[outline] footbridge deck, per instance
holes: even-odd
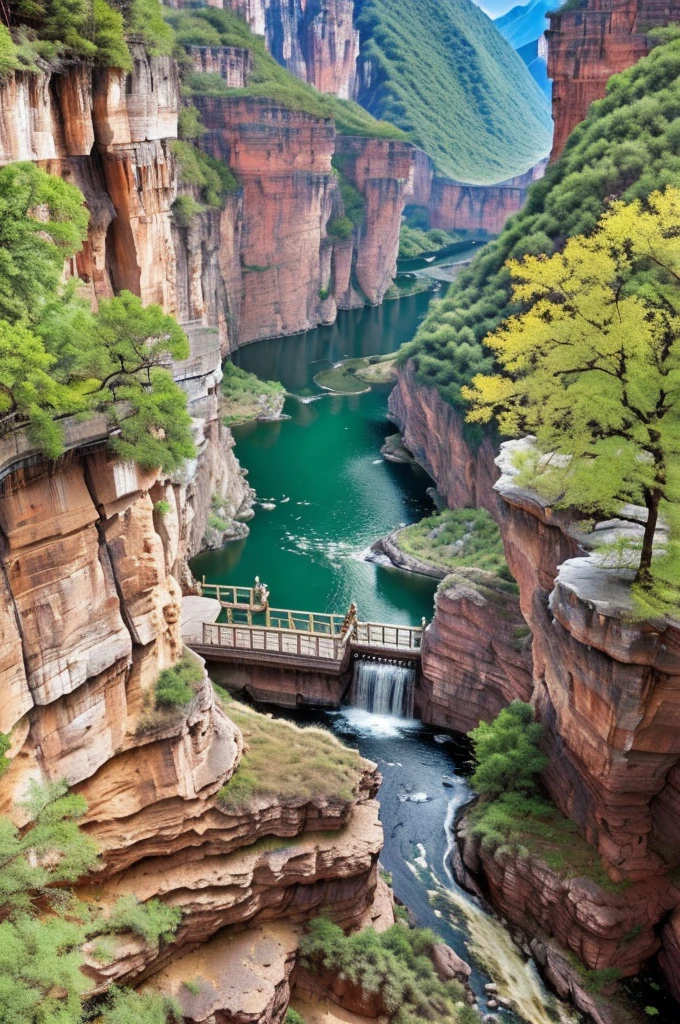
[[[211,622],[192,619],[190,630],[185,632],[185,643],[209,661],[245,662],[315,669],[334,675],[345,671],[352,652],[410,661],[419,658],[424,625],[418,626],[378,623],[358,620],[356,605],[352,604],[345,615],[270,608],[268,590],[256,580],[255,588],[226,587],[203,582],[201,589],[203,598],[213,598],[211,603],[216,610]]]

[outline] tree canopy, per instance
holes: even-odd
[[[534,710],[530,704],[515,700],[502,710],[493,722],[482,722],[468,734],[472,741],[477,764],[470,781],[476,792],[483,796],[493,798],[509,793],[532,794],[536,791],[539,773],[546,767],[547,759],[541,752],[539,745],[543,731],[542,725],[534,720]]]
[[[508,268],[514,283],[513,300],[525,310],[511,317],[485,339],[503,370],[501,374],[478,374],[462,393],[472,404],[468,420],[485,423],[495,416],[506,435],[533,434],[537,439],[540,457],[528,470],[530,484],[558,502],[602,517],[618,513],[626,502],[647,506],[647,522],[639,556],[638,583],[655,591],[657,603],[677,609],[680,593],[680,537],[672,535],[657,573],[652,564],[652,544],[660,510],[668,515],[671,527],[680,525],[680,189],[670,187],[642,202],[612,203],[590,236],[575,235],[558,254],[509,261]]]
[[[88,216],[80,191],[31,163],[17,163],[0,169],[0,433],[27,424],[38,449],[53,460],[63,452],[63,433],[58,418],[68,414],[106,413],[117,432],[111,443],[121,458],[135,460],[146,468],[160,468],[171,473],[194,451],[184,392],[173,382],[170,363],[189,357],[188,341],[180,326],[157,305],[143,306],[139,298],[129,292],[101,302],[95,313],[77,293],[77,280],[61,284],[64,261],[78,250],[87,234]]]
[[[70,794],[64,781],[42,785],[32,782],[25,804],[31,823],[20,832],[8,818],[0,817],[0,1024],[81,1024],[92,1017],[87,1001],[88,979],[81,969],[83,962],[82,944],[94,936],[135,929],[149,941],[171,941],[179,921],[179,911],[155,901],[139,905],[133,897],[124,897],[106,919],[76,899],[67,886],[96,865],[98,854],[94,842],[79,828],[79,820],[87,809],[84,797]],[[171,1001],[154,994],[139,995],[127,989],[113,989],[96,1010],[103,1024],[164,1024],[177,1013]]]

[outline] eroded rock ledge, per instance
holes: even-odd
[[[575,953],[587,968],[617,967],[623,975],[633,974],[658,951],[672,992],[678,996],[680,894],[670,870],[680,861],[677,827],[680,794],[676,782],[680,757],[680,623],[673,621],[637,622],[631,617],[630,570],[608,568],[594,547],[620,533],[643,529],[622,520],[598,524],[594,534],[581,534],[573,517],[554,510],[537,495],[516,486],[513,453],[528,442],[506,442],[497,461],[502,474],[495,487],[501,499],[499,517],[508,563],[520,587],[521,609],[533,635],[533,704],[545,730],[545,749],[550,762],[543,778],[556,807],[576,824],[618,887],[606,888],[584,878],[565,878],[535,856],[492,855],[464,832],[463,857],[467,866],[483,877],[495,904],[512,922],[543,943],[544,962],[550,940]]]

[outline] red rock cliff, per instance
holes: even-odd
[[[680,628],[674,620],[635,623],[630,617],[630,586],[632,571],[604,567],[597,555],[589,554],[594,538],[580,535],[566,515],[553,512],[546,503],[515,485],[512,452],[525,441],[504,444],[498,462],[504,472],[496,486],[502,500],[500,521],[508,562],[520,586],[522,612],[533,634],[534,687],[533,702],[545,729],[545,748],[550,762],[543,778],[557,807],[576,823],[613,878],[634,883],[626,902],[639,901],[639,912],[650,925],[657,925],[670,906],[677,906],[678,891],[669,892],[666,874],[680,859],[677,830],[679,790],[676,784],[680,754]],[[662,962],[671,977],[678,968],[678,911],[664,929]],[[596,527],[595,538],[602,542],[622,532],[640,532],[640,527],[616,520]],[[608,961],[623,967],[619,957]],[[602,940],[608,935],[602,923]]]
[[[431,227],[451,231],[467,231],[492,235],[499,234],[508,217],[520,210],[525,201],[528,187],[543,175],[548,160],[543,160],[523,174],[492,185],[472,185],[454,181],[436,174],[431,160],[423,151],[416,150],[412,171],[406,198],[406,203],[428,207]]]
[[[529,631],[519,609],[518,597],[513,591],[513,585],[499,579],[495,574],[475,569],[461,569],[449,576],[436,594],[434,619],[425,631],[422,652],[422,673],[417,695],[422,721],[460,732],[467,732],[476,727],[481,720],[490,721],[513,699],[529,701],[532,690],[532,680]]]
[[[553,80],[552,95],[553,116],[555,125],[551,161],[558,158],[572,129],[584,118],[590,103],[604,96],[607,80],[614,74],[636,63],[650,49],[649,29],[665,25],[680,19],[680,5],[674,0],[668,3],[659,3],[655,0],[586,0],[579,8],[549,14],[550,28],[546,34],[548,42],[548,76]]]
[[[453,407],[443,400],[436,389],[424,387],[417,383],[412,365],[408,363],[398,368],[397,383],[390,395],[388,405],[390,418],[396,423],[403,435],[404,444],[435,481],[439,492],[450,507],[484,507],[493,515],[497,514],[498,498],[493,486],[498,474],[494,460],[496,451],[492,440],[485,436],[479,445],[469,442],[465,436],[463,420]]]
[[[313,85],[321,92],[333,93],[345,99],[353,97],[359,46],[359,32],[353,27],[354,0],[250,0],[218,0],[214,5],[235,10],[247,21],[254,33],[265,36],[268,49],[279,62],[294,74]],[[185,6],[184,0],[175,0],[174,6]]]

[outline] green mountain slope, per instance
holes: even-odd
[[[550,151],[552,126],[549,105],[519,56],[482,11],[470,0],[358,0],[356,6],[362,56],[372,62],[370,81],[362,87],[358,101],[375,116],[392,122],[407,131],[412,139],[429,153],[441,173],[462,181],[488,184],[522,173]]]
[[[464,408],[459,388],[479,372],[489,373],[493,366],[493,356],[483,344],[485,336],[519,308],[511,303],[509,275],[504,265],[509,258],[520,259],[526,254],[553,253],[569,236],[590,233],[611,197],[644,200],[654,190],[670,184],[680,187],[680,37],[659,46],[628,70],[609,79],[606,98],[591,105],[586,119],[574,129],[559,161],[549,167],[544,177],[530,188],[525,208],[509,220],[498,238],[486,246],[451,286],[445,298],[433,305],[413,340],[400,350],[399,361],[413,359],[417,380],[424,385],[436,388],[452,405]]]

